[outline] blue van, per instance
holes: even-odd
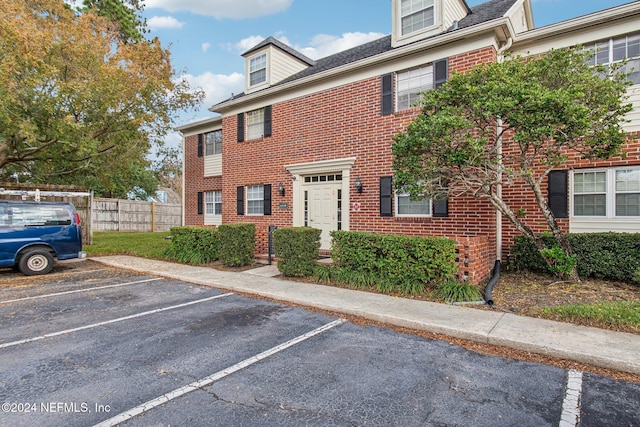
[[[24,275],[34,275],[50,273],[54,266],[54,258],[58,260],[65,260],[77,258],[86,258],[86,252],[82,251],[82,240],[80,218],[73,205],[66,202],[43,202],[0,200],[0,267],[13,267],[19,269]]]

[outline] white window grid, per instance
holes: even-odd
[[[605,65],[622,62],[624,59],[628,62],[619,70],[628,74],[629,79],[635,84],[640,84],[640,33],[632,34],[601,41],[588,45],[587,48],[593,50],[594,55],[590,62],[591,65],[601,64]]]
[[[247,215],[264,215],[264,186],[260,185],[246,187],[247,193]]]
[[[432,202],[430,199],[412,200],[408,194],[400,193],[395,195],[395,213],[397,217],[432,217]]]
[[[434,0],[401,0],[401,21],[402,35],[405,35],[433,26],[435,22],[435,9]]]
[[[398,112],[415,107],[421,93],[433,89],[434,80],[432,63],[423,66],[397,73],[396,83],[397,89],[397,101],[396,103]]]
[[[205,214],[210,215],[222,215],[222,190],[216,190],[214,191],[209,191],[205,192]]]
[[[618,168],[606,168],[572,171],[572,217],[591,217],[604,219],[640,217],[640,167],[622,167]]]
[[[205,133],[205,156],[213,155],[222,154],[222,133],[221,129],[216,131]]]
[[[257,56],[250,59],[249,70],[249,82],[250,86],[254,86],[266,82],[266,53]]]
[[[247,139],[257,139],[263,137],[264,133],[264,109],[250,111],[246,113],[247,119]]]

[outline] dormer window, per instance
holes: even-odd
[[[401,22],[402,34],[403,36],[435,25],[435,11],[434,0],[401,0]]]
[[[258,85],[267,82],[267,54],[266,52],[250,59],[249,74],[249,80],[250,86]]]

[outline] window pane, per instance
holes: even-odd
[[[263,194],[264,187],[260,185],[261,186],[247,186],[247,214],[264,214],[264,209]]]
[[[627,39],[627,58],[633,58],[639,56],[640,56],[640,33],[639,35],[629,36]]]
[[[640,192],[640,169],[631,169],[627,170],[616,170],[616,191],[627,191]]]
[[[434,13],[433,0],[402,0],[401,5],[401,17],[402,35],[407,34],[434,25]]]
[[[397,74],[397,85],[398,89],[397,94],[397,109],[400,111],[415,107],[421,93],[433,88],[433,66],[431,64],[399,73]]]
[[[215,200],[214,192],[210,191],[204,193],[205,199],[205,214],[210,215],[214,214],[215,210],[214,205],[214,198]]]
[[[251,139],[262,138],[264,131],[264,109],[257,110],[251,111],[247,113],[247,139]]]
[[[627,43],[626,37],[621,37],[623,38],[613,39],[613,61],[620,61],[627,57],[626,46],[627,48]]]
[[[610,62],[609,57],[609,42],[607,41],[605,42],[597,43],[596,46],[596,53],[595,51],[596,59],[596,63],[599,64],[606,64]]]
[[[398,211],[398,215],[431,215],[430,202],[428,199],[424,199],[417,201],[412,201],[409,196],[398,196],[397,199]]]
[[[606,216],[606,195],[574,195],[574,215],[579,216]]]
[[[205,134],[205,155],[209,155],[220,154],[222,153],[222,130],[210,132]]]
[[[606,192],[606,171],[600,172],[582,172],[574,174],[574,193],[593,193]]]
[[[640,193],[634,194],[616,194],[616,216],[640,216]]]

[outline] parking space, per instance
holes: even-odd
[[[0,404],[0,425],[84,426],[89,425],[293,425],[365,425],[396,426],[453,425],[558,426],[562,417],[581,417],[581,425],[598,425],[606,417],[616,417],[617,425],[640,425],[636,407],[640,401],[640,386],[591,375],[580,376],[580,411],[566,411],[568,372],[544,365],[480,355],[452,345],[373,326],[357,326],[338,317],[168,279],[137,274],[85,262],[56,269],[52,275],[26,279],[9,271],[0,271]]]

